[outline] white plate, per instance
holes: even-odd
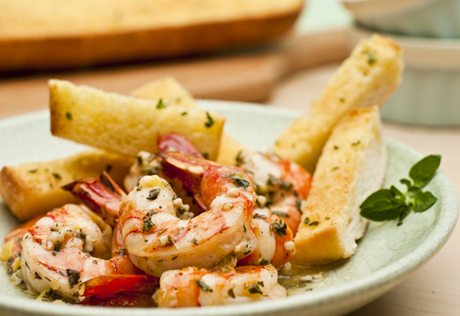
[[[23,296],[20,290],[10,284],[5,269],[0,269],[0,312],[2,316],[11,315],[127,315],[134,316],[147,315],[151,316],[166,315],[299,315],[342,315],[360,307],[380,296],[402,281],[410,273],[434,255],[446,241],[453,229],[458,215],[458,201],[452,184],[442,172],[438,173],[427,188],[438,197],[438,201],[428,212],[408,215],[402,226],[397,227],[395,222],[371,223],[366,234],[359,244],[357,252],[350,260],[344,261],[328,272],[322,282],[307,284],[302,293],[286,297],[287,299],[234,306],[201,308],[175,309],[130,309],[73,306],[36,302]],[[83,147],[70,142],[52,137],[49,132],[49,120],[47,112],[40,112],[0,121],[0,141],[2,152],[0,159],[0,166],[67,156],[77,151]],[[239,103],[208,101],[200,101],[203,107],[221,112],[228,118],[226,127],[229,133],[246,143],[250,148],[260,150],[267,148],[285,127],[296,117],[297,113],[288,111]],[[387,138],[389,158],[385,185],[398,184],[401,177],[406,177],[410,166],[421,158],[421,154],[397,141]],[[4,235],[16,222],[4,204],[0,204],[0,237]],[[306,287],[314,290],[305,291]]]

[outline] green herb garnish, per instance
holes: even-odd
[[[205,125],[208,129],[209,128],[214,124],[214,120],[213,119],[209,113],[210,112],[206,112],[207,119],[207,123],[206,121]]]
[[[423,192],[422,188],[426,186],[436,173],[441,161],[441,155],[431,155],[424,158],[413,165],[409,172],[409,176],[413,181],[404,178],[399,181],[406,186],[407,190],[404,194],[393,185],[388,189],[381,189],[371,194],[360,206],[362,216],[373,221],[382,221],[398,219],[398,226],[402,224],[403,219],[412,211],[417,213],[424,212],[436,203],[437,199],[431,192],[427,191]]]
[[[163,103],[163,99],[160,99],[157,104],[156,107],[158,109],[164,109],[168,107]]]
[[[154,201],[153,200],[157,199],[158,196],[160,192],[160,189],[156,188],[158,189],[154,189],[150,191],[148,197],[146,198],[150,201]]]
[[[75,270],[70,269],[66,269],[66,272],[69,280],[69,284],[70,288],[72,288],[76,285],[77,285],[80,279],[80,272],[79,272]]]
[[[256,283],[251,285],[248,289],[249,293],[254,294],[259,294],[263,295],[263,291],[260,288],[260,286],[264,286],[263,282],[258,282]]]
[[[200,288],[203,292],[213,292],[212,288],[204,282],[200,280],[196,279],[198,280],[195,280],[195,281]]]

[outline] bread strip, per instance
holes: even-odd
[[[192,95],[179,83],[175,79],[171,77],[164,77],[159,79],[149,82],[139,87],[132,92],[131,91],[131,96],[141,99],[156,101],[158,102],[161,98],[166,104],[182,106],[189,108],[199,108],[195,101]]]
[[[170,106],[164,102],[156,102],[129,97],[113,93],[106,93],[100,90],[85,86],[76,86],[69,82],[57,80],[49,80],[50,94],[51,130],[53,135],[72,140],[95,147],[133,156],[142,150],[153,152],[157,152],[157,137],[173,131],[187,136],[200,152],[215,160],[218,153],[222,131],[225,120],[222,116],[215,112],[179,106]]]
[[[341,66],[317,98],[310,106],[309,110],[291,124],[280,136],[272,147],[277,152],[285,158],[295,161],[311,172],[313,172],[321,151],[333,128],[341,118],[345,116],[351,109],[376,105],[382,106],[396,89],[401,79],[403,65],[400,47],[389,38],[374,34],[369,40],[363,40],[356,46],[351,55]]]
[[[107,64],[124,61],[137,61],[163,57],[186,55],[252,45],[272,40],[287,32],[291,28],[302,9],[303,4],[302,0],[165,0],[135,0],[125,1],[103,0],[33,0],[0,0],[0,72],[28,69],[68,68],[99,64]]]
[[[292,261],[298,265],[307,266],[331,263],[337,260],[350,257],[355,251],[357,245],[355,240],[360,238],[365,232],[367,221],[359,215],[359,206],[367,196],[381,187],[384,177],[386,165],[386,152],[384,143],[381,136],[381,127],[379,109],[375,107],[354,110],[341,121],[334,129],[324,148],[313,177],[311,189],[305,205],[302,209],[303,214],[295,240],[296,251]]]
[[[49,211],[66,203],[76,202],[72,194],[61,189],[61,186],[80,178],[99,176],[103,171],[107,171],[116,182],[121,185],[124,177],[128,172],[130,167],[135,159],[95,149],[66,158],[42,162],[27,163],[16,166],[4,166],[0,173],[0,194],[5,202],[9,207],[11,211],[19,220],[24,221]]]
[[[196,103],[191,94],[172,77],[165,77],[154,81],[146,83],[132,92],[131,95],[137,98],[158,101],[160,98],[172,105],[178,105],[190,108],[199,108],[198,104]],[[236,158],[241,151],[250,151],[240,141],[234,138],[224,131],[222,135],[217,161],[219,164],[228,166],[236,164]]]

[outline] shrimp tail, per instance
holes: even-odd
[[[169,133],[162,136],[158,139],[157,145],[161,152],[170,152],[174,151],[176,152],[180,152],[186,155],[198,158],[205,158],[188,139],[184,136],[180,134],[176,133]]]
[[[126,194],[105,171],[98,177],[86,178],[77,180],[62,187],[65,190],[69,191],[91,210],[102,217],[104,221],[105,221],[113,227],[118,216],[119,208],[121,201]]]
[[[120,275],[102,275],[84,282],[84,292],[80,296],[84,297],[88,296],[116,294],[122,292],[148,292],[153,293],[159,286],[159,278],[149,275],[144,274],[142,275]]]

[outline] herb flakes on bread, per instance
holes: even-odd
[[[107,152],[102,150],[91,149],[76,155],[65,158],[48,161],[27,163],[16,166],[7,166],[3,167],[0,173],[0,195],[12,212],[19,220],[24,221],[45,213],[64,204],[77,202],[71,193],[61,189],[61,186],[81,178],[92,177],[99,176],[104,170],[119,184],[123,183],[124,176],[128,173],[129,169],[134,162],[134,158]]]
[[[324,148],[315,171],[310,192],[302,211],[302,217],[295,240],[296,251],[293,260],[297,265],[306,266],[327,264],[353,255],[357,246],[356,240],[363,236],[368,221],[360,216],[359,206],[369,194],[380,188],[383,182],[386,166],[386,149],[381,134],[381,126],[379,108],[375,106],[351,111],[334,129]]]
[[[283,157],[296,162],[312,173],[322,149],[337,122],[352,109],[377,105],[382,106],[397,88],[400,81],[403,68],[402,56],[400,47],[390,39],[376,34],[369,39],[361,41],[353,50],[350,56],[341,66],[317,98],[312,103],[308,111],[294,121],[279,137],[272,148]]]
[[[112,93],[108,93],[88,86],[77,86],[67,81],[55,80],[49,80],[50,98],[51,131],[53,135],[95,147],[133,156],[142,150],[152,152],[158,152],[157,141],[159,136],[172,132],[186,135],[199,151],[214,161],[217,157],[225,118],[217,113],[200,109],[168,104],[161,99],[157,101],[144,100]]]

